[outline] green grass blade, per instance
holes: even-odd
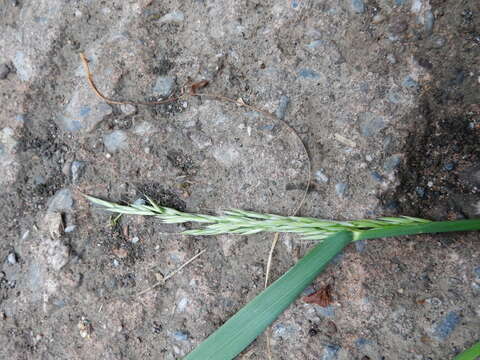
[[[460,354],[456,356],[453,360],[475,360],[480,358],[480,341],[479,341],[470,348],[466,350]]]
[[[480,230],[480,219],[473,219],[469,220],[447,221],[429,222],[421,224],[407,225],[391,226],[381,229],[375,229],[358,232],[355,235],[355,241],[360,240],[378,238],[397,236],[423,234],[432,233],[465,231]]]
[[[341,252],[353,239],[352,232],[343,231],[327,238],[317,245],[294,266],[270,286],[256,297],[198,346],[195,350],[185,357],[185,360],[223,360],[232,359],[243,350],[259,335],[286,309],[317,276],[335,256]]]

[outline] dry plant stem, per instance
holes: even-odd
[[[191,258],[179,267],[170,273],[166,276],[160,281],[154,284],[150,287],[136,294],[136,296],[140,296],[152,290],[158,286],[164,283],[180,271],[186,266],[192,262],[200,256],[207,250],[205,249],[204,249]]]

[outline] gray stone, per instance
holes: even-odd
[[[429,10],[425,12],[424,17],[424,30],[427,35],[429,35],[432,33],[435,19],[433,14],[431,10]]]
[[[11,71],[8,65],[4,63],[2,64],[0,64],[0,79],[5,79]]]
[[[341,348],[337,345],[332,345],[330,344],[325,346],[322,356],[321,360],[334,360],[338,358],[338,352],[339,352]]]
[[[7,258],[7,262],[11,265],[13,265],[17,263],[18,262],[16,254],[13,252],[12,252],[8,254]]]
[[[351,0],[351,4],[352,10],[356,13],[364,13],[365,11],[365,5],[363,0]]]
[[[376,14],[373,18],[371,23],[378,24],[384,21],[386,18],[383,14],[379,13],[380,14]]]
[[[371,175],[372,179],[378,182],[382,182],[384,180],[383,176],[381,176],[378,172],[374,171],[372,173],[371,171]]]
[[[188,332],[181,331],[177,331],[173,333],[173,338],[178,341],[187,341],[189,339],[189,335]]]
[[[312,79],[316,79],[320,78],[320,75],[314,71],[310,69],[302,69],[298,71],[298,76],[305,78]]]
[[[160,23],[180,23],[184,21],[185,17],[184,13],[180,11],[174,11],[166,14],[162,17],[159,20]]]
[[[314,175],[315,179],[318,183],[328,183],[329,179],[324,173],[322,169],[321,169],[317,171],[316,171]]]
[[[64,128],[68,131],[74,132],[82,130],[86,130],[89,131],[95,128],[104,118],[112,113],[112,107],[108,104],[95,100],[93,101],[89,98],[90,94],[87,94],[85,89],[82,89],[74,94],[69,102],[61,119]]]
[[[140,198],[136,199],[133,203],[135,205],[146,205],[146,201],[142,198]]]
[[[433,331],[433,336],[439,340],[442,341],[446,340],[451,333],[455,330],[460,321],[460,317],[457,312],[451,311],[442,319],[438,322]]]
[[[278,107],[275,113],[275,114],[279,119],[284,120],[288,106],[290,102],[290,98],[288,96],[284,95],[282,96],[281,96]]]
[[[272,331],[274,339],[275,338],[281,338],[285,339],[289,338],[293,336],[297,333],[297,329],[294,326],[290,325],[285,325],[281,323],[279,323],[274,325]]]
[[[411,88],[415,89],[419,87],[419,83],[416,81],[410,76],[406,76],[403,81],[402,84],[404,87]]]
[[[370,112],[366,112],[359,114],[360,129],[362,136],[368,137],[376,135],[387,126],[383,118]]]
[[[157,95],[164,97],[167,97],[171,95],[173,91],[175,84],[176,78],[171,76],[159,76],[156,81],[155,85],[153,89],[154,94]]]
[[[56,192],[56,194],[49,200],[48,207],[48,212],[67,212],[72,210],[73,204],[73,200],[71,192],[69,189],[64,188]]]
[[[345,195],[348,185],[345,183],[337,183],[335,186],[335,190],[337,195],[341,197],[343,197]]]
[[[76,185],[80,179],[83,175],[85,171],[86,166],[85,162],[81,161],[73,161],[70,169],[72,181]]]
[[[425,188],[418,186],[415,189],[415,191],[420,198],[424,198],[425,196]]]
[[[123,104],[121,105],[120,106],[120,110],[126,115],[131,115],[135,114],[137,110],[135,106],[131,104]]]
[[[70,252],[69,248],[58,239],[53,240],[49,239],[43,241],[42,246],[42,254],[45,262],[49,267],[55,271],[59,271],[67,264],[69,260]]]
[[[34,71],[33,66],[31,62],[25,54],[24,52],[18,51],[15,55],[13,59],[13,64],[15,67],[17,74],[22,81],[28,81],[33,75]]]
[[[390,172],[397,168],[400,164],[401,162],[402,156],[398,154],[393,154],[395,155],[392,155],[385,160],[383,167],[385,171]]]
[[[477,280],[480,280],[480,266],[478,266],[474,269],[474,273],[475,275]]]
[[[115,152],[120,150],[125,149],[128,147],[128,141],[127,134],[122,130],[115,130],[108,134],[104,135],[103,140],[105,146],[108,152]]]
[[[392,53],[388,54],[386,58],[389,63],[392,64],[396,64],[397,61],[394,55],[395,54],[390,54]]]
[[[71,225],[67,226],[64,230],[65,233],[70,233],[74,231],[76,229],[76,225]]]

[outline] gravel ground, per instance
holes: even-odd
[[[186,227],[160,224],[150,219],[124,216],[117,221],[90,206],[80,194],[87,193],[111,200],[133,202],[147,194],[163,205],[191,211],[215,211],[231,207],[290,214],[318,217],[346,219],[405,214],[435,219],[474,218],[480,201],[480,3],[475,0],[355,0],[125,1],[3,0],[0,4],[0,229],[0,358],[11,359],[180,359],[262,290],[272,235],[199,237],[176,235]],[[305,291],[306,296],[329,283],[334,301],[327,308],[298,299],[270,328],[273,359],[419,359],[449,359],[480,338],[480,248],[477,233],[367,241],[351,246]],[[99,89],[110,98],[153,102],[180,93],[186,83],[209,80],[204,91],[240,100],[276,114],[280,121],[243,107],[205,97],[185,97],[174,103],[152,106],[107,104],[96,96],[87,83],[80,54],[85,53]],[[294,264],[312,245],[283,234],[275,252],[272,278],[277,278]],[[267,359],[265,335],[256,340],[239,359]],[[138,295],[205,248],[207,252],[161,286]]]

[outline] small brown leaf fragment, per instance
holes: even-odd
[[[320,306],[325,307],[329,306],[333,301],[331,293],[331,285],[329,284],[320,289],[316,292],[310,295],[303,298],[303,302],[309,303],[316,304]]]
[[[191,95],[195,95],[197,91],[198,90],[208,85],[208,80],[203,80],[192,84],[190,87],[190,93]]]

